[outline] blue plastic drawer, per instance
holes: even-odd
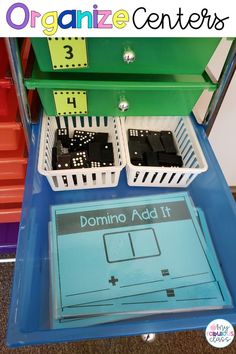
[[[65,192],[53,192],[45,178],[37,173],[37,160],[39,144],[39,126],[35,125],[32,131],[32,137],[25,194],[17,253],[17,257],[8,329],[7,342],[9,346],[17,346],[30,344],[69,341],[119,336],[136,335],[148,332],[161,332],[191,329],[204,327],[214,318],[224,318],[236,325],[236,307],[226,310],[204,311],[158,315],[143,319],[76,329],[50,330],[49,301],[48,226],[50,205],[92,200],[96,200],[146,195],[172,192],[177,190],[150,188],[134,188],[127,186],[125,175],[122,175],[119,186],[115,188]],[[203,128],[194,123],[200,143],[205,154],[209,168],[207,172],[196,178],[188,189],[196,206],[200,207],[204,210],[215,247],[223,272],[234,302],[236,304],[236,284],[235,277],[236,255],[236,210],[235,203],[228,188],[218,164],[206,137]]]

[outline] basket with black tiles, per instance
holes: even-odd
[[[39,173],[46,176],[51,187],[55,191],[60,191],[110,187],[114,187],[118,185],[121,170],[125,167],[125,154],[123,145],[120,121],[119,117],[56,116],[50,116],[44,115],[42,120],[38,166]]]
[[[121,119],[121,123],[126,157],[126,163],[127,181],[129,186],[158,187],[187,187],[194,179],[199,174],[207,170],[208,166],[191,121],[190,117],[173,116],[167,117],[142,116],[138,117],[133,117],[129,116]]]

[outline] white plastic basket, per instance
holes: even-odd
[[[128,184],[131,186],[166,187],[187,187],[194,179],[197,175],[207,170],[208,166],[192,125],[190,117],[179,117],[175,116],[167,117],[152,117],[127,117],[121,121],[127,163],[126,167]],[[173,136],[179,153],[182,157],[183,161],[183,167],[160,167],[138,166],[131,164],[128,145],[128,129],[135,129],[159,131],[164,130],[172,131]]]
[[[59,191],[96,188],[109,187],[117,186],[121,170],[125,167],[125,154],[123,146],[122,135],[120,120],[118,117],[57,117],[44,115],[41,130],[40,145],[38,165],[38,169],[39,173],[46,176],[51,187],[55,191]],[[69,134],[72,137],[74,129],[97,132],[105,132],[109,133],[109,142],[113,143],[114,159],[114,166],[93,168],[74,169],[66,170],[52,170],[52,148],[54,145],[56,128],[68,128]]]

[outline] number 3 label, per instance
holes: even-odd
[[[77,37],[73,38],[70,37],[66,38],[60,38],[54,37],[56,38],[48,38],[48,43],[52,64],[53,70],[58,70],[75,69],[84,68],[88,67],[87,56],[86,46],[86,42],[85,38],[81,38]]]
[[[60,116],[61,115],[74,115],[87,114],[87,98],[86,91],[53,91],[53,93],[56,109],[56,114]]]

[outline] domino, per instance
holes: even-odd
[[[112,143],[105,143],[107,144],[102,144],[102,163],[113,163],[114,161],[114,156],[113,147]]]
[[[177,154],[177,152],[175,144],[172,133],[171,131],[161,131],[160,135],[161,141],[163,145],[165,152],[171,154]]]
[[[87,151],[78,151],[80,152],[75,152],[71,154],[71,168],[86,168],[90,167],[89,164],[88,158],[88,154]]]
[[[128,142],[129,148],[130,160],[134,161],[132,163],[135,161],[138,162],[143,162],[143,154],[142,143],[141,145],[138,141],[132,140]]]
[[[79,148],[80,147],[79,144],[78,140],[73,138],[70,138],[69,140],[68,147],[68,151],[71,152],[76,152]],[[82,149],[82,144],[81,147]]]
[[[52,169],[55,170],[57,169],[57,147],[53,147],[52,150]]]
[[[148,142],[150,147],[153,152],[162,152],[164,151],[164,147],[161,140],[159,131],[158,133],[157,131],[156,133],[148,136],[147,139]]]
[[[148,166],[160,166],[158,158],[158,154],[157,153],[152,151],[153,152],[150,152],[144,153],[144,157],[145,165]]]
[[[98,132],[100,133],[96,133],[94,137],[94,141],[97,142],[102,143],[104,144],[108,142],[108,133],[102,133]]]
[[[146,140],[146,138],[149,134],[149,130],[143,130],[133,129],[129,129],[128,132],[129,141],[136,140],[136,141],[145,142]]]
[[[62,144],[64,148],[67,148],[68,147],[69,139],[69,133],[67,129],[68,128],[60,128],[62,129],[57,129],[56,132],[56,141],[61,141]]]
[[[70,154],[65,154],[63,155],[59,155],[57,158],[57,170],[59,170],[70,169],[71,167],[71,158]]]
[[[181,156],[165,153],[161,152],[163,153],[158,153],[158,160],[159,166],[170,167],[183,167],[183,161]]]
[[[98,162],[102,161],[102,147],[100,143],[96,142],[92,143],[90,143],[89,146],[88,150],[89,160],[94,162]]]

